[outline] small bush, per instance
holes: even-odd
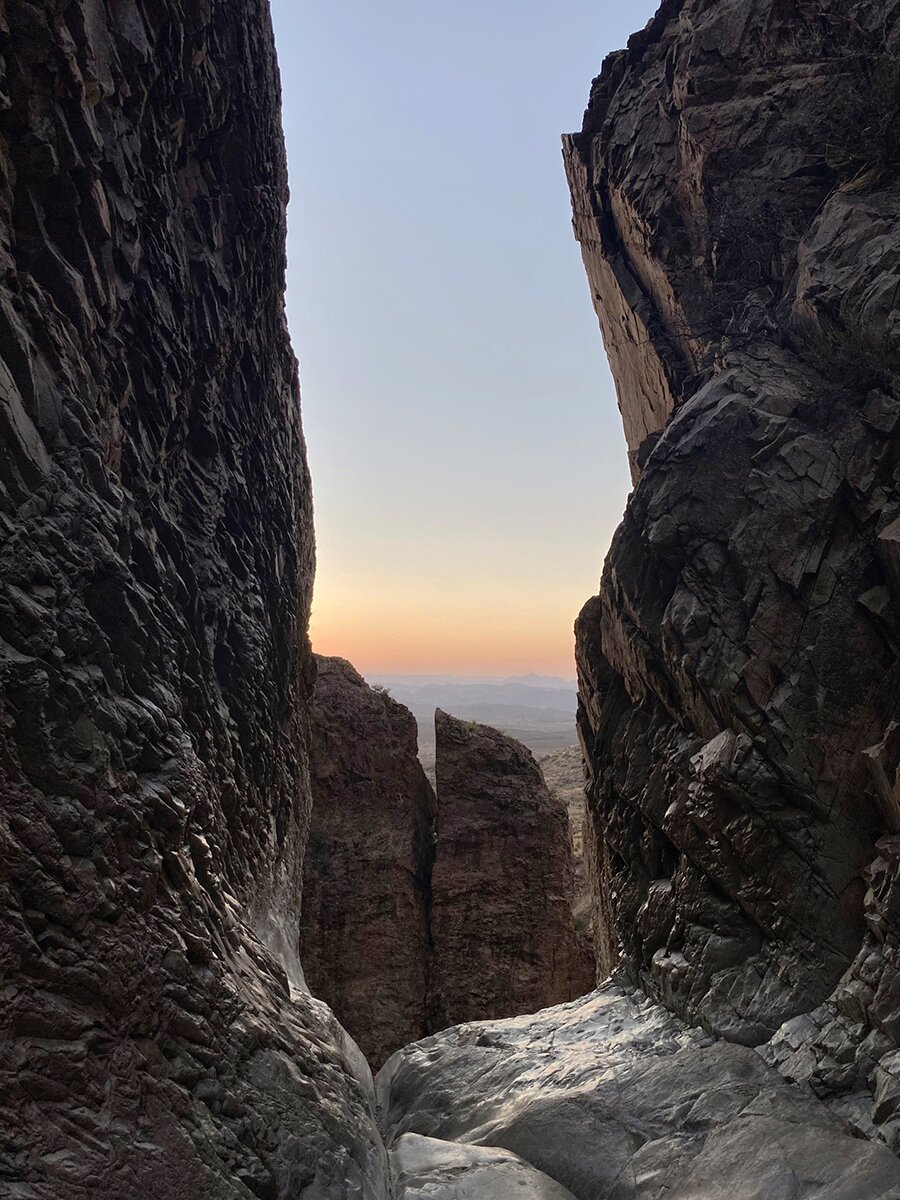
[[[862,394],[877,389],[900,397],[900,358],[897,347],[885,333],[872,331],[857,318],[844,325],[833,325],[803,339],[799,349],[804,358],[835,386]]]
[[[900,55],[892,51],[855,56],[845,71],[835,81],[835,86],[818,115],[819,134],[824,160],[846,185],[861,189],[878,183],[886,177],[896,174],[900,168]]]

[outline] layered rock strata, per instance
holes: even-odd
[[[272,33],[264,1],[37,3],[0,4],[0,924],[0,1193],[12,1197],[58,1200],[206,1197],[385,1196],[388,1184],[362,1059],[324,1006],[299,993],[295,935],[309,799],[305,727],[311,666],[305,635],[313,567],[311,500],[299,414],[297,378],[283,317],[285,170]]]
[[[739,1043],[765,1043],[780,1026],[823,1003],[868,938],[842,992],[856,1029],[838,1053],[855,1066],[840,1086],[868,1093],[870,1109],[894,1034],[895,856],[875,843],[897,829],[898,592],[895,529],[900,511],[900,413],[896,298],[900,277],[895,106],[900,102],[900,8],[893,2],[786,4],[772,0],[666,0],[647,29],[606,62],[593,86],[583,130],[564,144],[576,223],[617,385],[637,483],[606,563],[601,589],[579,617],[580,729],[586,756],[598,951],[604,970],[619,968],[681,1016]]]
[[[426,1009],[430,967],[430,890],[434,850],[435,796],[417,756],[417,726],[414,716],[382,690],[373,689],[344,659],[317,657],[317,674],[311,718],[310,767],[313,806],[309,844],[304,864],[300,951],[307,982],[315,995],[324,998],[376,1068],[399,1047],[429,1032]]]
[[[437,849],[432,878],[431,929],[433,953],[431,1013],[432,1030],[472,1019],[516,1015],[575,998],[594,987],[595,964],[585,938],[576,932],[573,915],[574,868],[567,812],[562,802],[550,793],[530,752],[515,740],[487,726],[456,719],[439,710],[435,716],[438,811]]]

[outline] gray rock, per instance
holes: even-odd
[[[582,131],[564,142],[575,223],[617,387],[637,485],[607,558],[600,589],[578,618],[579,726],[588,769],[588,861],[593,879],[597,949],[603,972],[618,970],[688,1020],[741,1044],[764,1044],[783,1023],[824,1003],[855,959],[867,930],[864,872],[880,837],[899,828],[895,723],[900,685],[895,532],[898,515],[898,288],[900,257],[896,171],[868,171],[851,184],[835,175],[827,148],[844,113],[860,100],[858,64],[881,57],[896,71],[900,8],[896,3],[785,5],[772,0],[668,0],[626,51],[610,56],[593,85]],[[894,986],[884,977],[875,987],[876,1028],[892,1037]]]
[[[311,664],[306,635],[313,567],[312,507],[299,412],[297,377],[283,313],[286,180],[276,63],[267,3],[257,0],[0,3],[0,934],[0,1193],[16,1200],[132,1200],[136,1196],[222,1200],[387,1196],[387,1164],[374,1121],[368,1068],[327,1009],[301,993],[296,937],[309,802],[305,731]]]
[[[511,1151],[582,1200],[695,1200],[887,1200],[900,1190],[900,1163],[885,1149],[857,1137],[808,1091],[788,1084],[752,1050],[712,1039],[639,996],[610,985],[583,999],[530,1017],[460,1026],[402,1050],[387,1063],[376,1080],[389,1144],[400,1156],[410,1134]]]
[[[303,896],[299,944],[307,983],[314,994],[326,1001],[360,1045],[374,1068],[380,1066],[392,1051],[428,1033],[427,998],[431,948],[429,924],[436,801],[417,755],[417,725],[412,713],[382,690],[371,688],[347,661],[317,655],[317,677],[310,719],[310,772],[313,806],[303,874]]]
[[[573,914],[574,862],[567,809],[549,790],[529,749],[511,737],[483,724],[456,719],[438,709],[436,715],[437,840],[431,890],[430,923],[432,946],[430,1029],[440,1029],[466,1020],[511,1016],[569,1000],[594,988],[597,972],[587,937],[577,931]]]
[[[398,1139],[391,1155],[396,1200],[414,1200],[418,1198],[433,1200],[533,1200],[573,1200],[571,1193],[509,1151],[447,1142],[407,1133]]]

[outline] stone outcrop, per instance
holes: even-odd
[[[309,798],[304,726],[311,664],[305,636],[313,566],[311,504],[299,415],[297,378],[283,318],[285,167],[279,120],[279,88],[267,5],[261,0],[150,1],[0,4],[0,939],[0,1193],[43,1200],[170,1198],[383,1197],[388,1185],[362,1059],[324,1006],[297,991],[300,975],[294,944]]]
[[[574,869],[567,812],[562,802],[551,795],[530,752],[515,740],[487,726],[456,719],[438,709],[435,717],[438,812],[437,850],[432,879],[431,930],[433,953],[431,1016],[433,1030],[476,1018],[516,1015],[575,998],[594,986],[595,965],[584,937],[576,932],[573,915]]]
[[[371,688],[347,661],[320,656],[311,716],[310,765],[313,807],[304,875],[300,949],[306,980],[313,994],[327,1002],[376,1068],[399,1047],[458,1021],[526,1012],[574,998],[594,987],[595,967],[589,939],[576,931],[573,913],[574,865],[566,805],[550,794],[529,751],[513,739],[490,728],[436,713],[437,798],[416,756],[416,718],[382,689]]]
[[[434,844],[435,796],[417,756],[417,727],[414,715],[382,690],[372,688],[344,659],[319,657],[311,717],[310,768],[313,807],[309,842],[304,866],[300,950],[306,980],[314,994],[326,1001],[363,1050],[374,1069],[393,1052],[429,1032],[426,1009],[430,964],[430,894]]]
[[[396,1054],[379,1073],[377,1084],[387,1138],[399,1179],[412,1179],[402,1198],[507,1200],[512,1195],[550,1200],[700,1200],[891,1200],[900,1190],[900,1162],[884,1147],[856,1137],[812,1095],[788,1083],[750,1048],[723,1043],[687,1026],[639,995],[609,986],[576,1002],[529,1017],[468,1025],[439,1034]],[[465,1172],[482,1169],[481,1190],[468,1190]],[[446,1163],[457,1163],[457,1177],[448,1179]]]
[[[481,1147],[406,1134],[397,1140],[392,1157],[395,1200],[413,1200],[418,1197],[429,1200],[461,1200],[470,1196],[482,1200],[546,1200],[574,1200],[571,1193],[516,1155],[502,1149]]]
[[[617,385],[638,482],[604,568],[601,590],[579,617],[580,729],[586,754],[598,949],[603,971],[618,968],[681,1016],[731,1040],[756,1045],[827,999],[870,931],[852,985],[856,1045],[875,1030],[896,1047],[885,1013],[896,994],[893,971],[892,852],[875,849],[878,839],[897,830],[898,603],[892,526],[900,513],[897,289],[900,284],[896,126],[900,9],[895,2],[827,3],[667,0],[646,30],[608,60],[593,87],[582,133],[566,140],[565,153],[580,239]],[[888,1042],[873,1039],[845,1087],[872,1091]],[[866,901],[866,872],[873,861],[878,897]],[[855,1060],[850,1041],[838,1053]]]

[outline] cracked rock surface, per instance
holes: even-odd
[[[595,965],[586,937],[576,930],[573,914],[574,864],[567,809],[548,789],[530,751],[514,739],[487,726],[458,719],[438,710],[435,717],[438,818],[436,853],[432,877],[431,934],[433,947],[431,1029],[440,1029],[466,1020],[514,1015],[569,1000],[594,987]]]
[[[251,1199],[387,1195],[386,1163],[373,1120],[368,1067],[325,1006],[300,993],[295,937],[309,801],[305,727],[311,663],[305,636],[313,569],[311,501],[300,422],[296,373],[283,318],[285,171],[275,57],[267,4],[218,0],[22,0],[0,6],[0,947],[0,1193],[16,1200]]]
[[[313,993],[329,1003],[376,1068],[399,1047],[461,1020],[512,1015],[568,1000],[594,987],[595,969],[589,940],[576,930],[573,913],[574,861],[566,806],[549,792],[530,752],[517,741],[489,727],[436,713],[437,798],[417,758],[415,717],[381,689],[373,688],[344,660],[320,657],[311,715],[310,767],[313,803],[310,838],[305,863],[300,948],[306,979]]]
[[[607,61],[593,85],[583,130],[565,144],[575,221],[617,386],[637,483],[607,559],[600,590],[578,618],[579,724],[589,771],[587,840],[601,971],[618,970],[690,1022],[745,1045],[764,1044],[783,1025],[825,1002],[860,951],[869,921],[866,877],[880,838],[897,832],[900,747],[894,729],[898,700],[900,407],[897,298],[900,281],[897,163],[841,176],[832,164],[837,124],[872,91],[872,63],[899,79],[900,8],[894,3],[666,0],[647,28]],[[883,1002],[896,926],[888,904],[853,983],[863,1030],[885,1032]],[[856,134],[880,117],[869,110]]]

